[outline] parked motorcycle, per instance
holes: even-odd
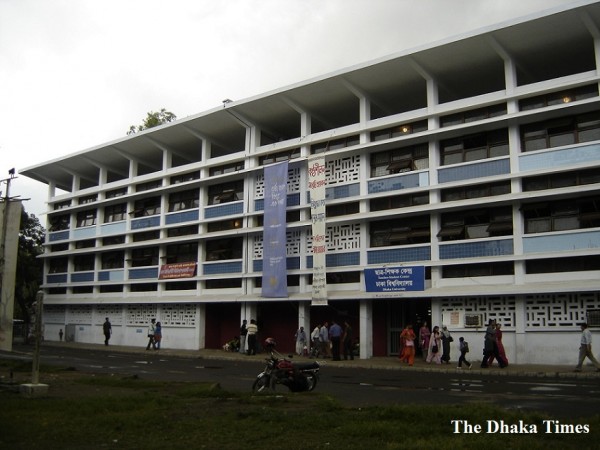
[[[279,354],[275,349],[276,344],[274,338],[267,338],[264,344],[264,348],[268,350],[270,355],[266,360],[266,367],[257,377],[254,382],[252,388],[253,392],[262,392],[266,390],[275,390],[277,384],[287,386],[290,391],[294,392],[313,391],[317,384],[320,367],[319,363],[315,361],[307,363],[294,363],[288,359]]]

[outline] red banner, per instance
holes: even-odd
[[[186,263],[181,263],[165,264],[160,267],[159,278],[160,280],[169,279],[188,278],[194,276],[196,271],[196,262],[184,262]]]

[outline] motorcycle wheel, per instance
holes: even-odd
[[[317,380],[318,380],[317,376],[313,374],[308,374],[306,375],[307,383],[307,391],[311,391],[314,390],[317,384]]]
[[[271,377],[265,374],[261,374],[263,375],[258,376],[254,382],[252,387],[252,391],[256,393],[258,393],[263,392],[267,390],[272,389],[271,384]]]

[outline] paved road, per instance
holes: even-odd
[[[600,413],[600,377],[580,378],[540,377],[507,374],[495,375],[478,371],[429,371],[392,370],[383,367],[369,369],[336,365],[325,362],[316,391],[331,395],[345,405],[351,407],[402,404],[459,404],[475,402],[488,402],[507,408],[526,411],[543,411],[560,418],[584,417]],[[224,389],[236,391],[249,391],[254,379],[263,368],[261,358],[231,358],[205,357],[138,351],[129,353],[115,348],[88,348],[60,346],[43,346],[41,363],[75,368],[84,372],[136,375],[143,379],[174,381],[218,382]],[[31,347],[18,348],[9,355],[0,353],[0,357],[31,358]]]

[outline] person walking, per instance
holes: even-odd
[[[156,350],[156,344],[154,338],[156,326],[156,319],[152,317],[151,321],[150,325],[149,325],[147,334],[148,338],[148,343],[146,349],[146,350],[150,350],[151,345],[154,350]]]
[[[576,372],[581,372],[582,370],[583,363],[586,357],[591,361],[598,371],[600,371],[600,363],[596,359],[593,354],[592,349],[592,335],[587,323],[582,323],[580,326],[582,333],[580,343],[578,363],[575,369]]]
[[[256,355],[256,341],[258,329],[255,319],[251,319],[249,324],[247,326],[247,344],[248,348],[247,351],[247,355]]]
[[[433,328],[433,330],[430,339],[428,351],[428,355],[426,361],[428,363],[434,362],[437,364],[441,364],[441,339],[438,325]]]
[[[467,365],[470,370],[472,366],[472,365],[466,358],[466,354],[467,352],[468,354],[469,350],[468,342],[464,340],[464,337],[460,337],[459,340],[459,349],[460,355],[457,368],[460,369],[462,368],[462,364],[463,362]]]
[[[112,327],[108,317],[106,317],[104,322],[103,325],[103,332],[105,339],[104,343],[107,347],[109,344],[109,340],[112,334]]]
[[[454,341],[449,331],[445,325],[442,328],[441,336],[442,344],[442,353],[441,360],[443,363],[450,364],[450,352],[451,348],[450,344]]]
[[[161,343],[162,337],[162,326],[160,321],[156,322],[154,338],[155,346],[157,350],[160,350]]]
[[[320,352],[321,352],[320,333],[320,326],[318,323],[313,330],[311,334],[311,342],[312,348],[310,354],[311,356],[315,356],[315,357],[319,356]]]
[[[423,360],[426,360],[428,355],[429,344],[431,332],[427,325],[427,322],[424,322],[419,330],[418,342],[422,353]]]
[[[240,338],[239,352],[241,353],[245,353],[246,349],[247,328],[247,320],[244,319],[240,327],[240,335],[239,340]]]
[[[483,356],[480,368],[488,368],[494,358],[498,361],[501,369],[507,366],[502,359],[499,354],[498,347],[496,339],[496,323],[494,319],[489,319],[489,320],[484,339],[484,345]]]
[[[348,356],[352,360],[354,360],[353,343],[353,332],[352,328],[346,320],[344,323],[344,332],[342,338],[343,354],[344,360],[348,360]]]
[[[324,322],[320,329],[319,334],[319,338],[321,349],[322,357],[326,358],[331,357],[331,353],[329,337],[328,322]]]
[[[305,333],[304,327],[301,326],[297,331],[295,335],[296,345],[296,354],[299,356],[303,355],[306,344],[306,331]]]
[[[402,353],[400,356],[400,362],[407,362],[409,366],[413,366],[414,362],[415,350],[415,345],[414,341],[416,337],[415,333],[414,333],[412,324],[408,324],[402,332],[401,335],[401,339],[404,345]]]
[[[495,345],[497,348],[498,358],[493,353],[488,359],[488,366],[492,365],[495,357],[501,366],[500,361],[506,366],[508,365],[508,360],[506,356],[505,350],[503,345],[502,338],[501,324],[496,322],[495,325]]]
[[[341,361],[340,354],[340,349],[341,339],[343,331],[340,325],[334,320],[329,330],[329,334],[331,342],[332,354],[332,360],[337,361]]]

